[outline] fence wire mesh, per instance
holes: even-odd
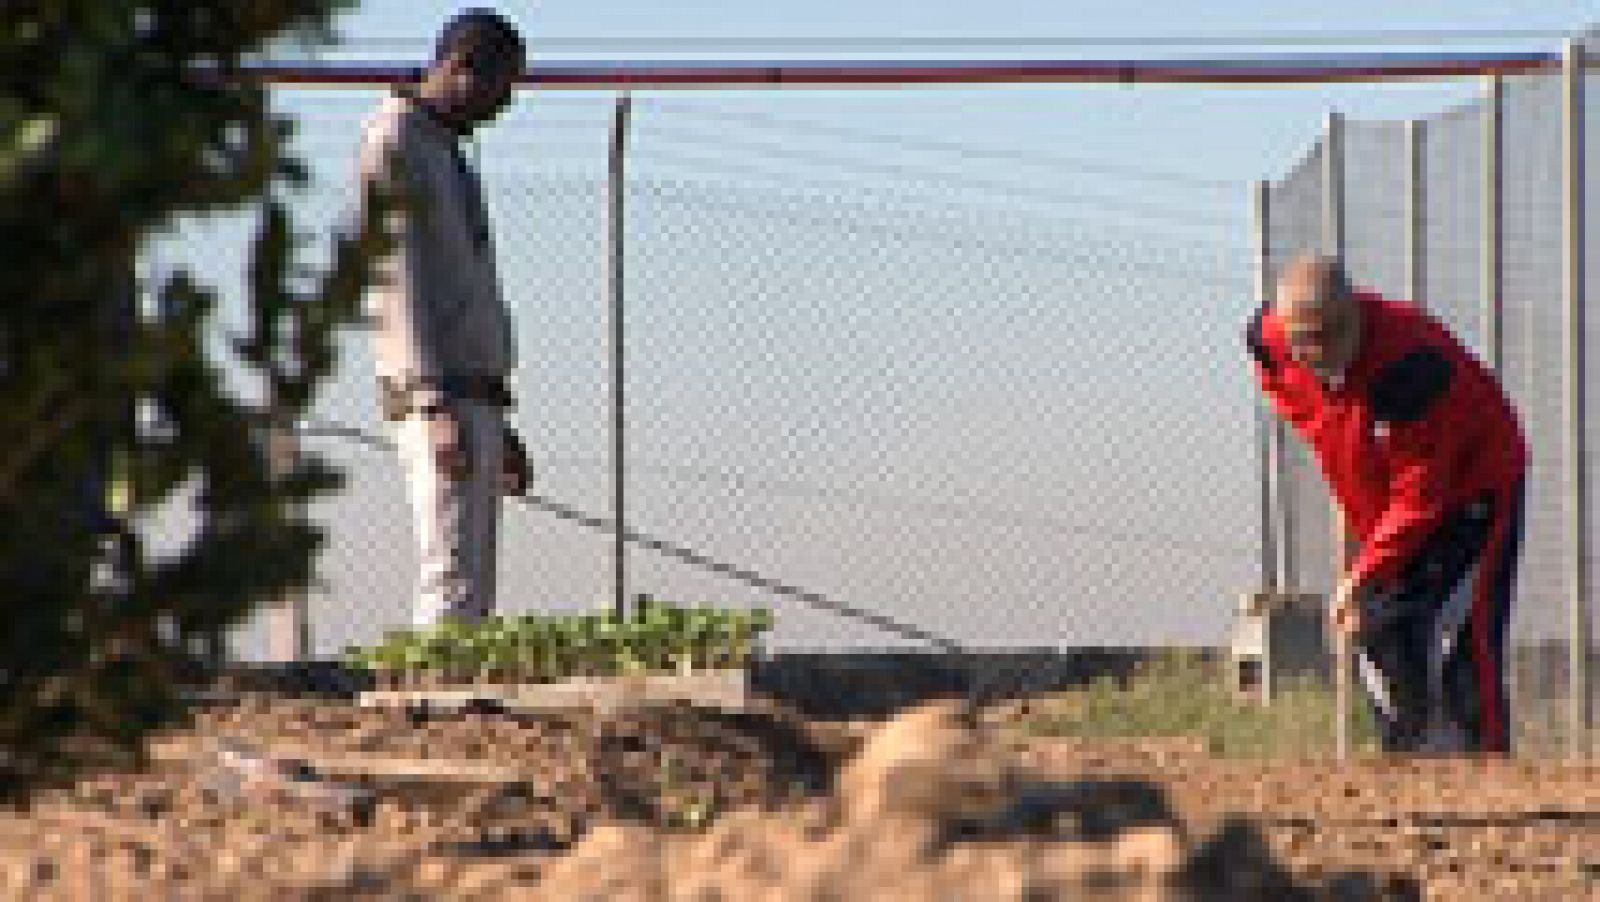
[[[1280,497],[1286,513],[1287,527],[1281,542],[1284,556],[1283,581],[1285,588],[1297,591],[1323,591],[1332,581],[1332,507],[1315,461],[1298,437],[1289,432],[1285,450]],[[1298,254],[1325,251],[1326,143],[1320,139],[1269,192],[1267,267],[1269,284],[1275,284],[1283,267]]]
[[[1236,186],[1210,183],[1206,202],[1172,206],[1138,191],[1105,191],[1108,178],[1144,185],[1169,176],[1124,166],[1118,171],[962,140],[916,138],[708,102],[646,98],[635,107],[625,186],[627,525],[646,540],[626,552],[630,591],[676,600],[778,608],[777,649],[848,650],[926,645],[930,635],[979,649],[1224,644],[1234,594],[1274,570],[1291,590],[1327,591],[1334,581],[1332,509],[1317,466],[1296,439],[1288,444],[1274,517],[1261,518],[1247,370],[1239,364],[1238,329],[1249,308],[1250,237]],[[1534,455],[1517,614],[1515,689],[1524,734],[1539,741],[1563,738],[1575,552],[1595,545],[1572,534],[1567,440],[1561,80],[1547,73],[1504,81],[1498,231],[1490,230],[1485,101],[1456,106],[1420,123],[1346,121],[1335,162],[1321,139],[1268,191],[1267,283],[1299,252],[1333,249],[1329,211],[1342,204],[1344,255],[1355,281],[1394,297],[1412,293],[1486,359],[1491,324],[1498,325],[1501,375],[1523,418]],[[520,104],[476,145],[520,348],[516,421],[536,455],[539,493],[554,507],[505,513],[501,551],[502,610],[590,608],[610,598],[612,481],[606,223],[609,98],[542,97]],[[408,621],[414,575],[410,515],[374,397],[370,335],[350,334],[338,377],[300,433],[305,449],[338,463],[348,483],[312,511],[328,535],[311,601],[315,653],[322,656]],[[357,126],[377,94],[281,92],[297,114],[314,181],[291,205],[306,234],[324,232],[349,211]],[[186,222],[145,256],[145,281],[182,267],[223,288],[224,309],[237,311],[248,223]],[[146,524],[159,541],[182,541],[182,499]],[[256,622],[236,637],[241,657],[266,655],[265,630]],[[1499,233],[1500,291],[1489,287],[1488,239]],[[1586,106],[1582,123],[1593,155],[1597,117]],[[1270,545],[1259,541],[1262,522],[1285,527]],[[1419,141],[1416,185],[1411,178],[1411,137]],[[883,629],[885,620],[907,625],[913,638]],[[1420,256],[1409,259],[1414,210]],[[842,617],[832,601],[873,616]]]
[[[629,591],[680,602],[772,606],[778,614],[772,649],[836,651],[926,647],[932,635],[972,649],[1067,649],[1085,646],[1220,645],[1231,627],[1232,599],[1256,580],[1259,553],[1252,400],[1237,334],[1251,303],[1243,188],[1227,183],[1188,185],[1201,200],[1184,206],[1104,187],[1108,173],[1037,154],[960,140],[916,138],[702,102],[643,98],[635,104],[626,178],[626,470],[629,529],[659,544],[632,543],[627,553]],[[516,423],[535,455],[538,494],[590,522],[510,505],[501,522],[500,607],[504,611],[594,608],[612,597],[611,516],[610,354],[606,280],[608,97],[539,97],[521,102],[476,145],[519,346]],[[400,472],[376,403],[370,334],[347,335],[339,374],[300,433],[303,448],[340,466],[347,484],[311,511],[327,535],[309,605],[314,655],[325,656],[409,622],[415,576],[412,529]],[[285,92],[314,181],[291,205],[307,236],[324,233],[350,210],[357,128],[379,94]],[[146,278],[189,267],[237,305],[249,228],[234,221],[187,223],[146,256]],[[267,626],[257,621],[235,637],[240,658],[268,657]],[[181,535],[182,502],[146,529]],[[692,550],[724,567],[662,553],[665,544]],[[1162,179],[1129,166],[1109,177]],[[841,616],[834,602],[871,616]]]
[[[1424,253],[1422,258],[1424,301],[1428,309],[1448,325],[1454,334],[1487,360],[1483,339],[1484,193],[1485,188],[1483,142],[1484,103],[1474,102],[1458,106],[1426,121],[1423,139],[1422,187]]]
[[[910,183],[892,194],[820,186],[773,191],[685,178],[644,177],[635,186],[638,233],[675,236],[636,255],[629,422],[637,461],[669,460],[673,470],[641,473],[636,515],[645,531],[685,535],[734,559],[749,560],[975,647],[1068,646],[1084,640],[1130,645],[1215,632],[1218,576],[1246,577],[1252,545],[1237,534],[1198,536],[1190,528],[1214,499],[1193,490],[1194,475],[1130,451],[1178,441],[1218,462],[1239,442],[1214,424],[1239,421],[1241,401],[1227,397],[1208,352],[1223,350],[1233,331],[1205,312],[1221,295],[1216,247],[1164,241],[1156,254],[1134,255],[1135,234],[1107,236],[1047,215],[943,203],[938,185]],[[789,641],[825,648],[882,645],[884,637],[795,611]],[[1158,298],[1184,279],[1198,286],[1194,308],[1174,311]],[[675,592],[712,592],[647,568],[651,582]],[[1119,574],[1132,555],[1159,563],[1145,580]],[[1123,604],[1140,613],[1112,628],[1098,612]],[[1182,347],[1157,348],[1165,328],[1187,334]],[[684,492],[685,473],[723,487]],[[641,128],[638,156],[649,167],[651,131]],[[1103,376],[1124,368],[1137,377],[1114,385]],[[1232,511],[1249,516],[1243,498],[1233,498]]]
[[[1522,417],[1531,454],[1518,613],[1512,633],[1519,644],[1538,650],[1533,667],[1542,672],[1526,681],[1523,711],[1542,711],[1564,696],[1565,682],[1544,677],[1564,674],[1567,618],[1572,589],[1570,578],[1574,536],[1569,526],[1570,488],[1567,444],[1565,306],[1562,284],[1563,180],[1551,176],[1562,171],[1561,82],[1556,78],[1508,79],[1503,97],[1503,138],[1501,338],[1504,382]]]
[[[1408,232],[1407,175],[1405,123],[1392,121],[1347,121],[1343,135],[1345,204],[1348,210],[1360,210],[1360,215],[1345,219],[1343,259],[1352,272],[1359,272],[1366,285],[1388,297],[1406,297],[1409,293],[1406,267]]]

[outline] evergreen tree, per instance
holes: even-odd
[[[331,16],[349,0],[23,0],[7,3],[0,21],[0,592],[0,793],[13,793],[139,754],[142,738],[175,715],[174,692],[201,639],[235,625],[258,604],[306,581],[320,535],[303,514],[305,500],[337,487],[336,473],[312,458],[288,472],[273,472],[266,436],[298,418],[334,365],[337,331],[355,320],[375,241],[369,229],[336,241],[332,261],[310,289],[291,276],[298,245],[284,199],[306,176],[284,151],[291,124],[271,110],[266,88],[241,74],[241,60],[274,41],[327,42]],[[226,348],[206,339],[218,303],[212,290],[180,272],[153,289],[154,306],[134,303],[133,262],[151,236],[184,215],[242,209],[258,217],[248,277],[249,329]],[[132,530],[115,530],[101,508],[109,471],[120,474],[134,512],[158,505],[185,482],[200,486],[197,537],[176,557],[153,559]],[[230,393],[226,371],[242,369],[267,389],[270,405]],[[157,412],[160,430],[136,430],[132,413],[141,402]],[[120,534],[114,579],[103,578],[107,531]]]

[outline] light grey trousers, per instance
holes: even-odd
[[[461,479],[451,479],[438,467],[426,419],[412,416],[393,424],[413,516],[419,571],[413,621],[418,628],[433,625],[445,618],[474,621],[490,616],[495,606],[498,531],[500,508],[500,475],[504,446],[504,413],[498,406],[464,400],[455,404],[470,471]]]

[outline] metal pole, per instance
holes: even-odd
[[[1505,364],[1503,328],[1504,248],[1504,168],[1503,163],[1504,81],[1497,73],[1484,77],[1484,98],[1481,128],[1481,244],[1482,260],[1480,310],[1484,363],[1495,373],[1503,376]],[[1520,698],[1521,690],[1514,654],[1508,676],[1513,699]]]
[[[1277,576],[1277,551],[1274,531],[1273,488],[1271,482],[1271,473],[1274,455],[1273,424],[1274,418],[1268,404],[1258,400],[1256,407],[1256,418],[1259,488],[1260,585],[1266,590],[1276,592],[1279,588]]]
[[[1405,50],[1307,58],[1303,55],[1242,56],[1176,61],[1164,55],[1149,58],[1049,59],[1036,62],[980,60],[933,63],[900,59],[826,59],[777,63],[768,58],[727,60],[713,63],[696,60],[633,63],[556,61],[529,66],[517,81],[546,90],[587,90],[591,91],[808,88],[830,90],[853,86],[916,85],[989,85],[1000,83],[1155,84],[1232,84],[1379,83],[1398,79],[1471,77],[1493,71],[1511,74],[1535,73],[1553,68],[1560,61],[1554,52],[1427,53]],[[347,87],[401,85],[414,81],[418,63],[260,62],[241,67],[240,79],[267,83]]]
[[[614,541],[613,546],[613,601],[617,618],[626,617],[627,599],[625,536],[627,532],[626,484],[625,305],[625,250],[626,148],[631,109],[631,95],[623,93],[616,98],[610,143],[608,191],[608,241],[607,278],[610,307],[610,349],[612,376],[611,413]]]
[[[1285,591],[1296,592],[1301,589],[1297,555],[1296,506],[1297,469],[1287,424],[1279,418],[1275,423],[1274,435],[1275,455],[1275,479],[1279,520],[1278,541],[1280,554],[1281,582]]]
[[[1503,288],[1503,80],[1498,74],[1486,77],[1483,129],[1483,231],[1482,313],[1483,345],[1487,364],[1498,373],[1503,365],[1503,313],[1501,299]]]
[[[1342,114],[1331,110],[1327,115],[1323,168],[1324,185],[1323,202],[1323,238],[1324,252],[1342,262],[1346,246],[1344,195],[1344,146],[1345,120]]]
[[[1275,530],[1273,471],[1277,462],[1278,438],[1275,434],[1278,421],[1265,401],[1257,401],[1256,418],[1258,438],[1258,465],[1260,489],[1260,575],[1262,588],[1276,593],[1281,586]],[[1257,303],[1264,306],[1270,299],[1270,184],[1264,180],[1253,183],[1252,206],[1257,255],[1255,281]]]
[[[1407,183],[1406,187],[1407,209],[1406,214],[1407,230],[1406,253],[1406,289],[1412,301],[1422,307],[1427,307],[1426,286],[1426,181],[1425,158],[1426,120],[1409,120],[1406,125],[1405,134]]]
[[[1585,369],[1585,249],[1584,92],[1585,48],[1581,41],[1573,40],[1566,44],[1563,71],[1564,174],[1563,217],[1564,246],[1563,291],[1566,302],[1567,369],[1566,401],[1569,525],[1572,542],[1572,583],[1569,664],[1570,719],[1569,751],[1575,757],[1587,757],[1592,720],[1589,698],[1590,676],[1591,620],[1587,597],[1589,588],[1587,511]]]
[[[1295,592],[1301,590],[1297,570],[1295,505],[1297,484],[1288,426],[1282,419],[1274,417],[1273,422],[1272,445],[1272,480],[1275,487],[1277,524],[1278,568],[1278,585],[1284,592]],[[1259,295],[1265,301],[1274,300],[1276,287],[1270,282],[1269,266],[1274,228],[1278,227],[1270,215],[1272,196],[1270,182],[1258,182],[1260,214],[1262,218],[1261,241],[1263,249],[1261,263],[1257,273]]]
[[[1342,264],[1345,250],[1344,133],[1344,117],[1336,111],[1330,111],[1327,117],[1323,163],[1323,250]],[[1340,633],[1335,636],[1334,651],[1336,755],[1341,759],[1348,757],[1350,748],[1350,718],[1352,673],[1351,651],[1347,637]],[[1337,502],[1330,498],[1332,542],[1332,562],[1335,585],[1342,579],[1348,565],[1348,539],[1346,517]]]

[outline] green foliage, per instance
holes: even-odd
[[[1042,699],[1032,704],[1021,726],[1032,734],[1107,738],[1188,737],[1202,740],[1211,752],[1228,756],[1329,756],[1335,751],[1335,707],[1330,689],[1307,681],[1279,689],[1269,706],[1238,697],[1214,673],[1193,656],[1175,653],[1151,661],[1124,684],[1104,677],[1084,689]],[[1352,735],[1359,748],[1370,751],[1377,737],[1370,711],[1357,699],[1352,712]]]
[[[283,152],[291,124],[271,112],[265,88],[239,76],[240,58],[288,35],[308,44],[328,39],[327,22],[348,0],[29,0],[8,4],[0,25],[0,493],[0,584],[8,591],[5,629],[0,630],[0,794],[137,754],[142,736],[171,716],[174,681],[192,665],[196,641],[237,623],[256,604],[305,579],[320,536],[300,512],[302,503],[337,484],[332,470],[312,459],[290,472],[274,472],[264,437],[269,426],[295,421],[333,365],[336,331],[356,318],[376,235],[340,241],[320,283],[304,291],[291,269],[298,245],[284,202],[304,174]],[[260,212],[249,280],[248,331],[229,349],[207,345],[217,297],[183,273],[154,290],[157,310],[139,309],[132,268],[142,245],[181,216],[253,208]],[[123,494],[135,513],[158,505],[186,481],[201,486],[198,535],[178,557],[157,560],[147,555],[135,535],[123,534],[115,581],[95,577],[105,530],[94,514],[98,483],[114,465],[129,485]],[[231,366],[266,388],[271,408],[233,396],[224,377]],[[153,402],[165,426],[160,441],[141,439],[133,425],[135,405]]]
[[[760,636],[772,628],[771,611],[688,607],[651,601],[630,616],[618,618],[613,610],[568,615],[526,615],[492,618],[476,624],[448,622],[429,629],[391,631],[378,644],[346,650],[347,664],[376,673],[383,684],[392,686],[464,682],[547,682],[578,676],[610,676],[685,672],[698,669],[743,667],[752,659]]]

